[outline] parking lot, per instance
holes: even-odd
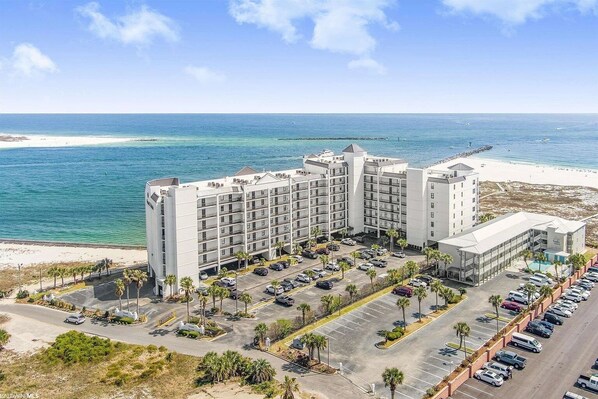
[[[502,386],[497,388],[471,378],[450,397],[457,399],[523,398],[561,398],[566,391],[574,392],[588,398],[598,398],[597,394],[576,386],[576,381],[580,374],[588,376],[597,371],[591,367],[598,356],[598,319],[595,315],[598,304],[598,295],[595,289],[589,299],[580,303],[578,308],[571,318],[565,319],[564,326],[556,326],[552,337],[548,339],[534,336],[543,346],[542,352],[537,354],[521,349],[515,348],[509,345],[508,350],[516,352],[527,359],[527,365],[523,371],[514,371],[513,381],[507,380]]]

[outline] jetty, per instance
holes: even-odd
[[[381,141],[388,140],[388,137],[288,137],[286,138],[278,138],[278,140],[285,141]]]
[[[462,152],[452,156],[448,157],[447,157],[427,166],[427,167],[431,167],[451,161],[460,158],[466,158],[473,155],[491,150],[494,147],[491,145],[485,145],[468,151]]]

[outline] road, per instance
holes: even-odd
[[[468,380],[452,397],[456,399],[488,399],[493,397],[508,398],[560,398],[567,391],[575,392],[589,398],[598,398],[598,395],[574,386],[579,374],[588,374],[592,372],[590,368],[598,356],[598,319],[596,311],[598,304],[598,290],[595,289],[588,301],[582,302],[572,317],[566,320],[563,326],[557,326],[554,333],[550,339],[536,338],[544,345],[541,354],[534,354],[520,349],[508,348],[527,358],[529,362],[523,371],[515,371],[514,382],[509,380],[500,388],[495,388],[473,379]]]

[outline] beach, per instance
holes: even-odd
[[[86,136],[55,136],[33,135],[14,135],[0,134],[0,149],[23,148],[63,147],[86,146],[108,144],[116,144],[134,140],[129,138],[107,137],[96,136],[92,137]]]
[[[541,185],[545,184],[561,186],[580,186],[585,187],[598,188],[598,170],[594,169],[578,169],[570,167],[552,166],[529,163],[504,161],[473,157],[468,158],[458,158],[434,167],[434,169],[439,169],[459,163],[463,163],[477,170],[480,175],[480,181],[502,182],[515,181],[524,183]]]
[[[20,263],[23,267],[43,263],[74,262],[89,262],[94,263],[104,258],[112,259],[115,264],[133,265],[147,262],[147,252],[143,249],[130,249],[83,246],[55,245],[39,244],[25,244],[6,242],[0,242],[0,269],[7,268],[16,268]]]

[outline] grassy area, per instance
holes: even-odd
[[[47,272],[51,267],[72,268],[88,265],[91,264],[88,262],[64,262],[60,263],[47,263],[22,267],[20,273],[22,286],[34,283],[39,283],[40,269],[41,271],[43,280],[48,278]],[[19,273],[17,268],[4,268],[0,270],[0,291],[7,291],[13,288],[17,288],[19,279]],[[65,276],[65,282],[72,282],[72,276]],[[60,278],[58,278],[57,284],[60,285]]]
[[[598,253],[598,249],[594,248],[588,248],[586,252],[584,253],[584,257],[586,260],[586,262],[590,260]]]
[[[457,344],[452,342],[448,342],[447,344],[446,342],[446,346],[452,349],[460,351],[463,351],[463,347],[461,347]],[[466,348],[466,351],[468,355],[472,354],[476,352],[475,350],[470,348]]]
[[[495,320],[496,320],[496,314],[492,313],[485,313],[484,316],[490,319]],[[508,323],[512,320],[510,319],[499,316],[498,319],[498,320],[503,322]]]

